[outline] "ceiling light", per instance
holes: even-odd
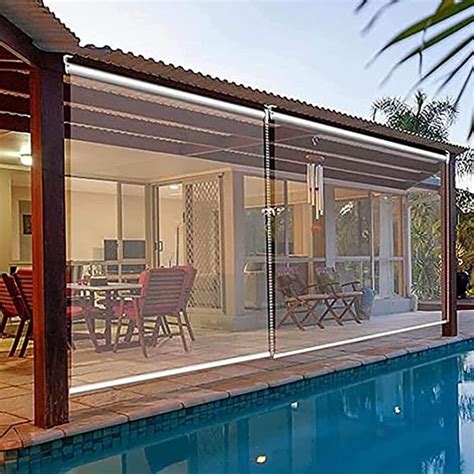
[[[264,455],[259,455],[258,457],[257,455],[256,462],[258,464],[263,464],[267,461],[267,457]]]
[[[31,167],[33,162],[31,154],[23,153],[21,154],[20,155],[20,163],[25,166]]]
[[[393,410],[396,415],[401,414],[401,410],[402,411],[400,406],[395,406]]]
[[[290,406],[291,406],[291,408],[295,410],[298,409],[299,405],[300,404],[296,401],[294,402],[292,402]]]

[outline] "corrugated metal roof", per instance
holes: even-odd
[[[279,111],[311,120],[316,120],[323,123],[337,126],[350,130],[369,134],[377,137],[390,139],[402,143],[419,146],[429,150],[444,151],[448,150],[453,153],[460,153],[466,149],[461,146],[433,140],[414,134],[394,129],[380,123],[311,104],[294,98],[290,98],[239,84],[162,62],[107,47],[99,48],[91,45],[77,49],[74,58],[74,62],[112,72],[125,74],[138,79],[147,80],[239,104],[256,107],[261,107],[268,104],[275,105]]]
[[[462,153],[466,147],[431,140],[417,135],[393,129],[385,125],[341,112],[317,106],[294,98],[290,98],[246,86],[162,62],[107,47],[100,48],[93,46],[79,47],[79,38],[72,32],[39,0],[0,0],[0,13],[31,38],[36,46],[42,50],[74,54],[74,62],[108,71],[169,86],[223,100],[253,107],[261,107],[267,104],[275,105],[278,111],[382,138],[390,139],[404,144],[417,146],[430,150],[443,151],[447,150],[453,153]]]
[[[79,38],[60,21],[49,8],[45,6],[41,0],[0,0],[0,14],[7,18],[8,20],[32,39],[34,45],[40,50],[52,52],[71,52],[76,49],[79,43]]]

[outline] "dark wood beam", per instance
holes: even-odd
[[[31,65],[35,64],[39,64],[41,54],[34,46],[31,39],[2,15],[0,15],[0,46],[16,57]]]
[[[0,90],[8,92],[13,92],[18,93],[29,94],[29,76],[23,72],[3,71],[0,75]]]
[[[29,100],[26,98],[16,96],[8,94],[4,94],[0,89],[0,111],[4,112],[8,112],[12,114],[30,114],[30,107]]]
[[[397,166],[408,169],[413,169],[434,174],[438,169],[438,163],[418,160],[402,156],[370,150],[361,147],[356,144],[349,144],[331,140],[323,137],[319,139],[316,145],[313,145],[312,138],[318,134],[314,133],[294,138],[277,140],[277,143],[284,143],[285,145],[305,149],[313,153],[327,153],[343,155],[362,160],[371,161],[375,164],[377,163],[392,166]]]
[[[240,147],[254,143],[256,139],[252,139],[225,134],[218,134],[211,130],[209,132],[205,131],[205,124],[201,125],[202,130],[188,128],[179,126],[181,124],[168,124],[133,118],[122,116],[118,116],[92,110],[87,110],[75,108],[73,104],[65,108],[65,120],[76,125],[84,125],[110,129],[122,132],[134,133],[147,136],[181,141],[206,147],[217,148]]]
[[[448,321],[443,326],[442,332],[443,336],[456,336],[458,332],[457,298],[456,291],[456,274],[457,268],[456,245],[456,229],[455,180],[455,157],[452,155],[450,160],[442,165],[441,176],[441,185],[440,189],[441,197],[441,239],[442,277],[441,284],[442,316],[443,320]]]
[[[35,424],[40,427],[45,428],[68,422],[68,338],[66,312],[65,281],[66,258],[65,251],[65,223],[63,85],[62,58],[59,54],[48,58],[48,65],[55,64],[55,69],[43,68],[35,68],[31,74],[31,136],[33,163],[31,175],[33,240],[34,298],[34,390]]]
[[[18,132],[23,132],[30,133],[30,122],[29,117],[16,116],[9,114],[5,114],[0,111],[0,129]]]
[[[110,145],[132,149],[174,154],[193,158],[192,154],[193,146],[184,144],[176,144],[165,141],[156,140],[151,137],[144,137],[88,128],[66,124],[66,137],[70,137],[76,140]],[[396,189],[407,189],[411,184],[384,177],[364,175],[359,173],[352,173],[345,171],[325,168],[325,176],[330,178]],[[263,170],[264,164],[263,155],[254,155],[228,150],[218,150],[207,154],[202,159],[223,163],[254,167]],[[302,174],[306,173],[306,165],[300,162],[292,162],[276,160],[276,171]]]
[[[288,148],[281,143],[277,143],[274,147],[277,160],[283,160],[295,163],[308,163],[312,157],[316,158],[320,157],[324,157],[324,165],[330,168],[337,169],[344,171],[350,171],[381,176],[413,183],[419,182],[430,175],[413,169],[390,168],[385,166],[381,166],[376,162],[371,163],[356,161],[349,155],[347,159],[343,157],[330,156],[322,152],[316,153],[312,150],[306,150]],[[263,152],[263,148],[262,144],[254,145],[244,146],[238,147],[239,152],[251,153],[257,156],[262,156]],[[199,158],[205,158],[210,153],[201,153],[195,156]]]
[[[215,115],[187,109],[174,107],[157,102],[153,102],[102,91],[88,89],[81,86],[71,85],[70,92],[65,91],[65,101],[74,104],[90,106],[123,113],[136,115],[141,117],[173,122],[184,125],[240,136],[261,139],[261,129],[259,125]]]

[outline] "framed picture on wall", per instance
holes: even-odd
[[[32,223],[31,218],[32,218],[31,214],[22,214],[22,234],[25,235],[32,235]]]

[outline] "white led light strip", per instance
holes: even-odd
[[[446,324],[449,321],[443,320],[445,321],[438,321],[419,325],[407,328],[403,328],[379,333],[359,337],[315,346],[278,353],[275,354],[274,359],[291,356],[319,350],[337,347],[353,343],[361,342],[377,338],[413,331]]]
[[[262,352],[249,355],[236,357],[222,360],[198,364],[188,366],[184,367],[146,373],[138,375],[133,375],[110,380],[72,387],[69,390],[70,395],[77,395],[109,388],[143,382],[164,377],[172,376],[207,369],[220,367],[237,363],[241,363],[270,357],[270,352]]]

